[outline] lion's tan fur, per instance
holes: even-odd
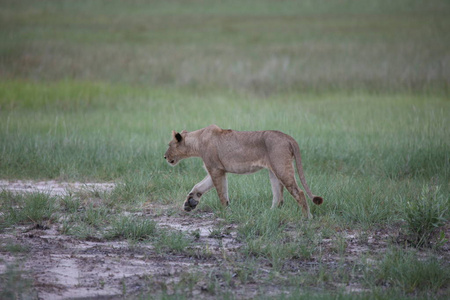
[[[244,131],[224,130],[215,125],[211,125],[205,128],[190,132],[184,131],[180,133],[173,131],[169,147],[165,154],[166,160],[172,165],[176,165],[180,160],[190,157],[201,157],[208,174],[200,183],[196,184],[189,194],[184,204],[185,210],[189,211],[196,207],[201,196],[213,187],[216,188],[219,198],[223,205],[228,205],[228,191],[226,173],[247,174],[255,172],[263,168],[268,169],[273,193],[272,209],[283,203],[283,187],[285,187],[297,201],[306,216],[311,216],[307,202],[303,192],[298,186],[295,179],[295,171],[292,163],[295,159],[299,176],[307,194],[316,204],[321,204],[323,199],[312,194],[305,180],[302,167],[299,147],[296,141],[291,137],[279,131]]]

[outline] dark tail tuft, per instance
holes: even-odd
[[[312,201],[317,205],[321,205],[323,202],[323,198],[318,196],[314,196]]]

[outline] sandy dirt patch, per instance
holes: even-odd
[[[53,196],[63,196],[69,193],[77,191],[77,192],[84,191],[110,191],[115,187],[115,183],[91,183],[71,182],[45,181],[15,180],[17,181],[0,180],[0,191],[3,190],[20,193],[33,192],[38,192],[47,193]]]
[[[15,234],[0,234],[0,243],[19,244],[26,247],[31,251],[22,257],[12,254],[0,252],[0,273],[5,272],[7,263],[19,260],[23,262],[21,268],[29,272],[28,276],[32,276],[33,286],[40,299],[62,299],[104,297],[111,299],[118,299],[128,295],[150,294],[153,288],[157,294],[164,290],[169,295],[178,292],[177,287],[180,282],[188,277],[188,273],[206,273],[220,268],[223,255],[231,254],[242,245],[231,237],[225,237],[220,245],[218,239],[209,237],[214,223],[209,220],[204,222],[196,220],[196,225],[191,224],[185,228],[188,218],[163,216],[155,219],[163,227],[198,231],[200,235],[193,247],[204,248],[207,244],[209,256],[202,256],[168,253],[156,253],[151,244],[130,245],[125,241],[112,242],[108,241],[84,241],[60,234],[56,225],[46,229],[31,229],[27,227],[16,228]],[[208,288],[208,282],[197,282],[186,294],[196,298],[209,299],[215,298],[213,294],[205,292]],[[257,292],[246,289],[240,292],[247,296]]]

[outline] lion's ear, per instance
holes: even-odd
[[[182,133],[183,135],[185,131],[181,131],[183,132],[180,134],[180,133],[177,132],[173,130],[172,133],[172,137],[178,141],[176,142],[181,142],[183,138],[182,135],[181,135]]]
[[[177,141],[177,142],[181,142],[182,140],[182,135],[181,137],[180,133],[176,133],[175,136],[174,136]]]

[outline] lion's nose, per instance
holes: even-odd
[[[165,159],[167,159],[165,155],[164,158]]]

